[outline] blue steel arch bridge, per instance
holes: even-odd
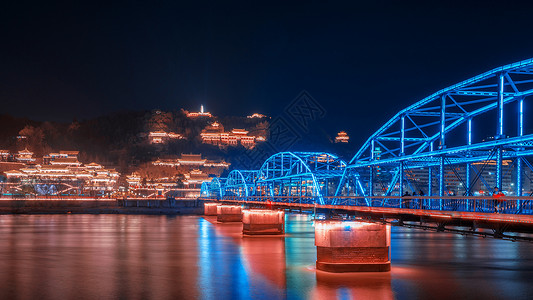
[[[528,158],[533,155],[533,132],[528,132],[532,124],[526,124],[525,111],[528,101],[533,93],[533,58],[491,70],[438,91],[399,111],[368,138],[348,163],[331,153],[315,152],[283,152],[273,155],[265,161],[259,170],[233,170],[227,178],[216,178],[202,185],[201,197],[232,201],[282,203],[304,206],[324,207],[385,215],[394,213],[405,216],[428,217],[506,223],[527,224],[532,223],[533,208],[531,195],[533,167]],[[496,200],[491,196],[495,186],[506,195]]]

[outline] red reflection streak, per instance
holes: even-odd
[[[316,270],[317,285],[310,293],[310,299],[337,299],[343,296],[353,299],[394,299],[394,296],[391,285],[391,274],[387,272],[373,273],[330,273]]]
[[[286,268],[285,245],[285,240],[284,236],[242,236],[242,223],[237,222],[231,223],[218,223],[215,216],[204,216],[204,219],[213,224],[217,234],[231,238],[233,242],[241,248],[246,264],[254,274],[259,274],[277,287],[282,289],[286,289]]]

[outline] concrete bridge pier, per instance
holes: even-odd
[[[371,223],[351,221],[325,220],[323,221],[315,221],[315,244],[317,248],[317,255],[316,268],[323,271],[336,273],[351,272],[385,272],[390,271],[390,226],[376,223]]]
[[[207,216],[217,216],[217,207],[221,204],[215,203],[204,203],[204,215]]]
[[[285,212],[282,210],[251,209],[250,209],[246,210],[243,210],[243,234],[248,235],[277,235],[284,234],[284,228]]]
[[[220,222],[241,222],[242,220],[242,207],[238,205],[221,205],[217,206],[217,221]]]

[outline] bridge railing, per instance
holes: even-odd
[[[465,197],[457,196],[453,197],[423,196],[410,196],[406,197],[390,196],[379,196],[367,197],[348,196],[344,197],[324,197],[324,205],[319,205],[333,208],[346,206],[363,207],[376,207],[412,210],[428,210],[449,211],[470,212],[533,215],[533,197],[503,197],[499,198],[487,197]],[[313,206],[317,204],[317,197],[305,196],[250,196],[246,197],[228,196],[224,200],[231,200],[239,202],[254,202],[277,203],[281,204]]]

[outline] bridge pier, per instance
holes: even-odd
[[[204,203],[204,215],[209,216],[217,216],[217,207],[221,204],[215,203]]]
[[[242,220],[242,207],[238,205],[221,205],[217,206],[217,221],[220,222],[241,222]]]
[[[250,209],[248,210],[243,210],[242,223],[243,221],[243,234],[248,235],[276,235],[284,233],[284,226],[285,212],[281,210]]]
[[[351,221],[339,221],[328,220],[324,221],[316,221],[315,226],[315,244],[317,247],[317,255],[316,268],[323,271],[336,273],[351,272],[385,272],[390,271],[390,226],[382,224]]]

